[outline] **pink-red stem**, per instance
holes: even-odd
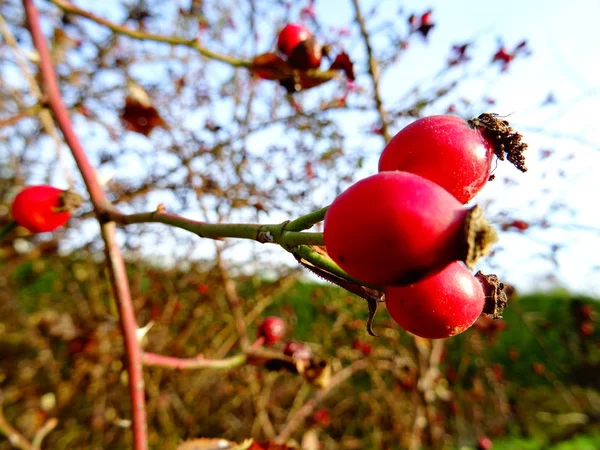
[[[106,211],[108,204],[102,187],[75,132],[67,110],[63,102],[47,43],[42,31],[38,10],[32,0],[23,0],[29,29],[35,46],[39,54],[43,88],[50,108],[69,148],[72,153],[87,188],[98,219],[100,223],[114,295],[118,306],[121,326],[124,338],[127,360],[127,366],[132,407],[132,418],[134,450],[146,450],[148,446],[143,374],[142,369],[142,353],[136,334],[138,328],[133,307],[123,258],[116,241],[115,223],[108,221]]]

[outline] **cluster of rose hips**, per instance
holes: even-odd
[[[81,197],[77,194],[68,190],[63,190],[47,185],[37,185],[24,188],[15,198],[11,206],[11,211],[13,219],[17,224],[27,229],[32,233],[50,232],[66,224],[70,217],[72,212],[81,204]]]
[[[417,120],[399,132],[384,149],[379,161],[379,172],[354,184],[336,198],[327,211],[324,224],[324,240],[329,256],[352,277],[367,285],[384,286],[388,311],[394,320],[409,332],[425,338],[443,338],[458,334],[469,328],[483,312],[499,316],[494,305],[489,305],[492,290],[500,287],[495,276],[473,275],[470,270],[479,258],[487,254],[496,238],[495,230],[485,221],[480,206],[468,207],[464,205],[476,195],[490,178],[493,157],[506,158],[521,170],[525,171],[523,152],[527,146],[506,122],[491,114],[484,114],[469,121],[453,116],[433,116]]]

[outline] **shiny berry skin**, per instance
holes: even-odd
[[[490,245],[496,238],[495,232],[483,218],[481,207],[467,208],[445,190],[433,182],[412,173],[396,171],[375,174],[354,184],[335,199],[328,209],[324,221],[324,240],[329,256],[351,276],[365,283],[388,286],[411,284],[428,273],[440,269],[455,260],[463,260],[471,267],[479,257],[487,253]]]
[[[280,52],[286,56],[289,57],[296,46],[302,42],[312,37],[312,33],[302,25],[290,23],[288,24],[280,31],[277,42],[277,46]]]
[[[43,185],[25,187],[15,198],[12,204],[11,209],[13,219],[21,226],[33,233],[47,232],[52,231],[65,224],[69,219],[71,215],[71,210],[77,207],[81,201],[80,197],[76,194],[50,186]]]
[[[393,319],[404,329],[420,337],[435,339],[444,338],[456,335],[464,331],[472,325],[481,314],[485,303],[485,296],[482,286],[465,265],[459,262],[453,262],[440,271],[429,276],[416,283],[407,286],[386,288],[386,296],[385,300],[388,311]]]
[[[291,357],[296,360],[310,360],[313,356],[312,350],[307,345],[302,342],[293,341],[289,341],[285,343],[283,350],[284,355]]]
[[[384,149],[379,161],[379,172],[399,170],[414,173],[435,182],[447,190],[462,203],[466,203],[476,195],[489,179],[494,152],[493,143],[486,139],[480,130],[471,128],[468,122],[458,117],[446,115],[440,115],[422,118],[410,124],[397,133]]]
[[[259,327],[257,333],[259,338],[264,338],[264,345],[270,346],[275,344],[280,341],[283,337],[285,333],[285,323],[280,317],[271,316],[264,319],[264,320]]]

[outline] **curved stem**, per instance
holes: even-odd
[[[108,203],[101,185],[74,130],[67,110],[63,102],[47,43],[43,34],[38,11],[33,0],[23,0],[28,26],[34,45],[40,56],[40,71],[42,78],[44,91],[47,97],[49,106],[79,169],[88,191],[101,228],[113,292],[119,309],[119,318],[124,338],[132,408],[132,425],[134,446],[135,450],[148,450],[146,416],[141,351],[136,332],[138,327],[134,312],[124,261],[116,239],[115,224],[107,220],[105,212]]]
[[[327,206],[320,209],[300,217],[296,219],[289,222],[286,226],[286,231],[300,231],[305,230],[310,228],[314,225],[323,220],[327,211],[330,206]]]
[[[66,13],[77,15],[88,19],[105,26],[115,33],[125,35],[131,38],[139,40],[145,40],[165,43],[173,45],[180,45],[189,47],[197,51],[205,57],[223,62],[235,67],[251,67],[252,62],[221,54],[208,49],[200,44],[198,39],[187,39],[175,36],[167,36],[130,29],[124,26],[116,24],[110,21],[78,7],[72,3],[65,0],[48,0],[52,3]]]

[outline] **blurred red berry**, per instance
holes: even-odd
[[[370,344],[364,343],[357,339],[356,338],[353,342],[353,349],[361,351],[365,356],[367,356],[371,353],[372,349],[372,347]]]
[[[290,23],[285,26],[280,32],[278,37],[277,46],[281,53],[288,57],[289,57],[296,46],[302,42],[312,37],[312,33],[302,25]]]
[[[421,25],[432,25],[432,10],[427,10],[421,17]]]
[[[542,364],[538,362],[532,364],[532,368],[535,373],[539,375],[543,375],[545,372],[545,366]]]
[[[11,208],[11,212],[14,220],[21,226],[33,233],[47,232],[52,231],[65,224],[69,219],[72,213],[81,203],[81,197],[73,192],[59,189],[51,186],[43,185],[25,187],[14,199]]]
[[[328,410],[324,408],[323,408],[314,412],[312,416],[312,420],[315,425],[320,426],[324,428],[329,426],[331,423],[331,416]]]
[[[270,316],[263,320],[263,321],[259,327],[257,334],[259,338],[264,338],[264,345],[270,346],[275,344],[280,341],[283,337],[285,333],[285,323],[280,317]]]
[[[491,450],[493,447],[493,442],[488,438],[489,437],[483,436],[478,439],[477,444],[477,450]]]
[[[595,330],[594,325],[594,324],[588,321],[584,321],[579,327],[579,332],[581,336],[586,337],[592,336]]]

